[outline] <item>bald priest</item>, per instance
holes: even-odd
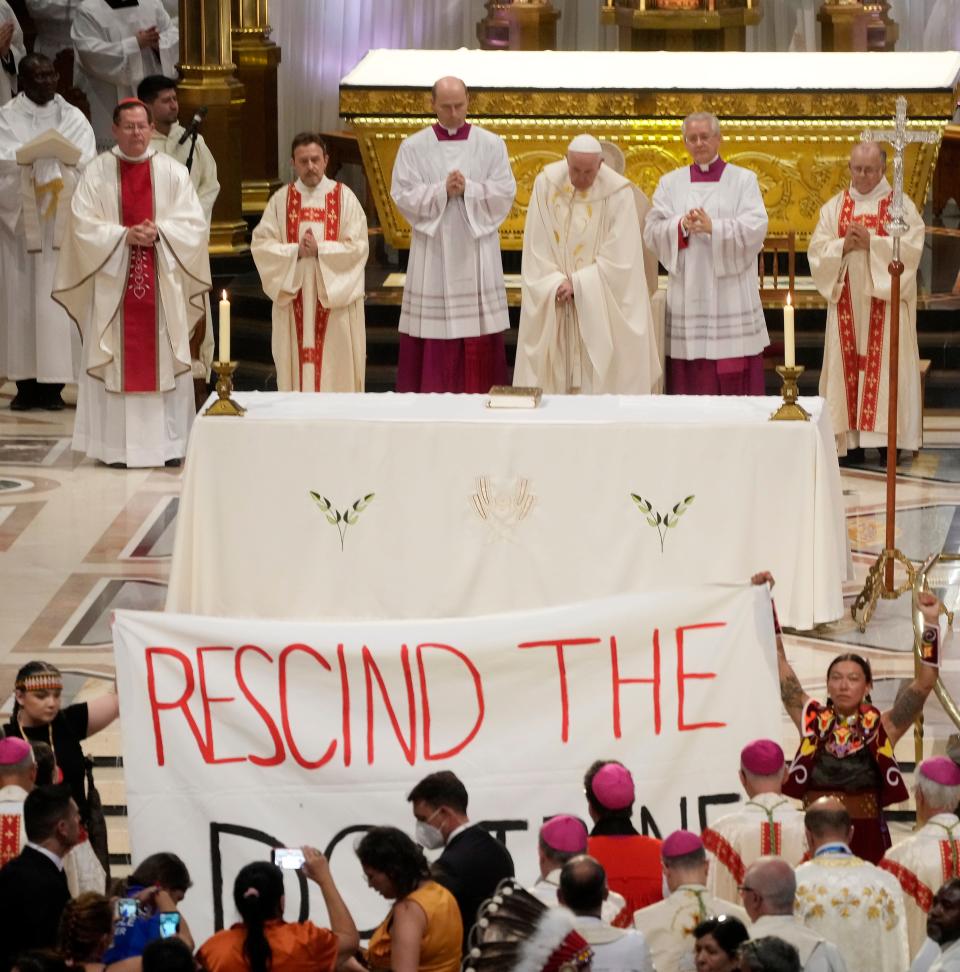
[[[643,244],[633,184],[604,164],[601,143],[591,135],[581,134],[572,139],[565,159],[547,165],[536,178],[526,218],[522,260],[522,300],[514,378],[514,385],[537,385],[549,393],[648,394],[660,373],[643,261]]]

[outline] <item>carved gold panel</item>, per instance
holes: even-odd
[[[829,117],[846,96],[825,94],[818,99],[820,112],[801,112],[806,95],[797,95],[796,113],[807,117],[785,119],[765,117],[742,119],[760,106],[757,95],[703,95],[702,101],[721,116],[724,137],[721,152],[725,159],[756,172],[770,219],[769,233],[796,232],[798,249],[805,249],[823,203],[848,184],[847,160],[863,129],[890,125],[884,94],[873,98],[874,113],[848,117]],[[678,118],[648,117],[615,111],[611,117],[586,118],[581,116],[533,118],[471,115],[471,120],[504,137],[518,188],[515,204],[500,230],[503,249],[521,250],[524,221],[534,179],[544,165],[563,157],[569,140],[583,131],[616,143],[626,156],[626,175],[651,197],[662,174],[690,162],[680,138]],[[352,119],[387,242],[400,249],[410,246],[410,228],[390,199],[389,188],[393,164],[402,139],[435,120],[429,116],[405,117],[360,115]],[[904,190],[921,210],[940,146],[910,144],[905,155]],[[918,121],[911,96],[912,127],[943,130],[951,114],[953,96],[948,94],[939,112]],[[654,95],[659,102],[675,100],[671,114],[682,117],[690,107],[690,95]],[[397,111],[397,92],[391,93]]]

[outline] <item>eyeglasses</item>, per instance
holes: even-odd
[[[118,126],[120,130],[126,133],[143,132],[150,130],[150,124],[123,124]]]

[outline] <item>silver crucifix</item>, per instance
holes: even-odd
[[[886,228],[890,236],[894,238],[894,246],[895,260],[899,257],[899,238],[907,232],[908,224],[904,218],[903,201],[904,150],[909,143],[933,143],[939,140],[940,136],[939,132],[923,131],[910,131],[907,127],[907,99],[900,95],[896,100],[894,129],[870,129],[861,133],[861,142],[887,142],[892,145],[894,152],[894,168],[893,199]]]

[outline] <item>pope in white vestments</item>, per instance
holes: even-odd
[[[853,449],[886,448],[889,393],[890,272],[893,243],[885,228],[893,191],[885,176],[885,154],[876,143],[861,143],[854,148],[850,159],[851,187],[825,203],[807,250],[814,284],[829,303],[819,392],[827,401],[840,456]],[[916,275],[924,245],[924,223],[911,200],[904,195],[904,215],[909,227],[900,243],[900,259],[904,265],[900,286],[897,448],[919,450],[922,436],[922,408],[920,396],[919,353],[916,329]]]
[[[69,215],[70,199],[79,178],[79,172],[95,155],[94,133],[82,113],[56,94],[57,74],[49,59],[41,55],[28,55],[20,65],[22,92],[0,110],[0,305],[6,308],[0,327],[0,373],[18,382],[18,393],[11,405],[12,409],[63,408],[60,392],[63,384],[76,381],[80,362],[80,335],[63,309],[51,299],[54,271]],[[79,150],[78,165],[68,165],[53,158],[39,158],[30,165],[18,165],[16,152],[28,143],[53,130]]]
[[[368,254],[368,229],[365,214],[355,195],[347,187],[326,177],[327,153],[319,135],[304,132],[293,139],[292,164],[297,176],[296,181],[273,194],[252,236],[251,249],[266,294],[273,300],[272,347],[279,391],[332,392],[360,392],[364,391],[366,354],[364,303],[365,266]]]
[[[513,205],[516,187],[503,138],[466,122],[468,95],[465,84],[457,78],[442,78],[434,84],[433,105],[439,121],[402,141],[392,172],[391,197],[411,225],[412,235],[399,327],[400,339],[397,391],[406,392],[453,392],[486,393],[491,385],[506,383],[508,374],[503,336],[509,325],[498,230]]]
[[[722,138],[716,117],[706,113],[696,113],[683,120],[683,138],[694,164],[665,174],[659,181],[643,233],[647,244],[654,249],[668,274],[666,325],[666,386],[668,394],[763,395],[764,389],[762,353],[769,341],[759,294],[758,259],[767,231],[768,220],[756,175],[748,170],[724,161],[718,154]]]
[[[5,0],[0,0],[0,107],[8,102],[16,92],[18,66],[26,54],[21,28],[13,10]]]
[[[147,76],[157,74],[175,76],[179,52],[179,33],[159,0],[83,0],[73,17],[71,35],[77,58],[76,83],[85,92],[90,104],[92,125],[96,134],[98,150],[102,150],[114,144],[112,132],[112,112],[118,102],[135,95],[138,84]]]
[[[570,144],[566,159],[547,165],[534,182],[525,225],[522,264],[522,304],[513,384],[541,386],[547,393],[648,394],[660,374],[643,253],[643,245],[633,184],[602,162],[602,145],[590,135],[578,135]]]
[[[918,768],[916,778],[916,805],[919,828],[907,838],[887,850],[879,866],[893,875],[899,882],[904,894],[911,956],[917,956],[927,936],[927,919],[935,892],[950,879],[960,877],[960,820],[954,811],[960,801],[960,769],[947,755],[925,759]]]
[[[105,463],[147,467],[177,462],[183,456],[194,413],[189,337],[204,311],[203,295],[211,288],[206,221],[185,167],[148,147],[152,131],[145,106],[132,100],[118,106],[114,134],[118,147],[97,157],[86,169],[72,201],[72,222],[57,267],[53,294],[81,328],[84,343],[73,448]]]
[[[805,924],[839,947],[849,972],[901,972],[908,967],[910,961],[903,895],[897,882],[890,874],[852,854],[847,845],[837,842],[820,846],[812,860],[800,865],[796,870],[796,913]]]

